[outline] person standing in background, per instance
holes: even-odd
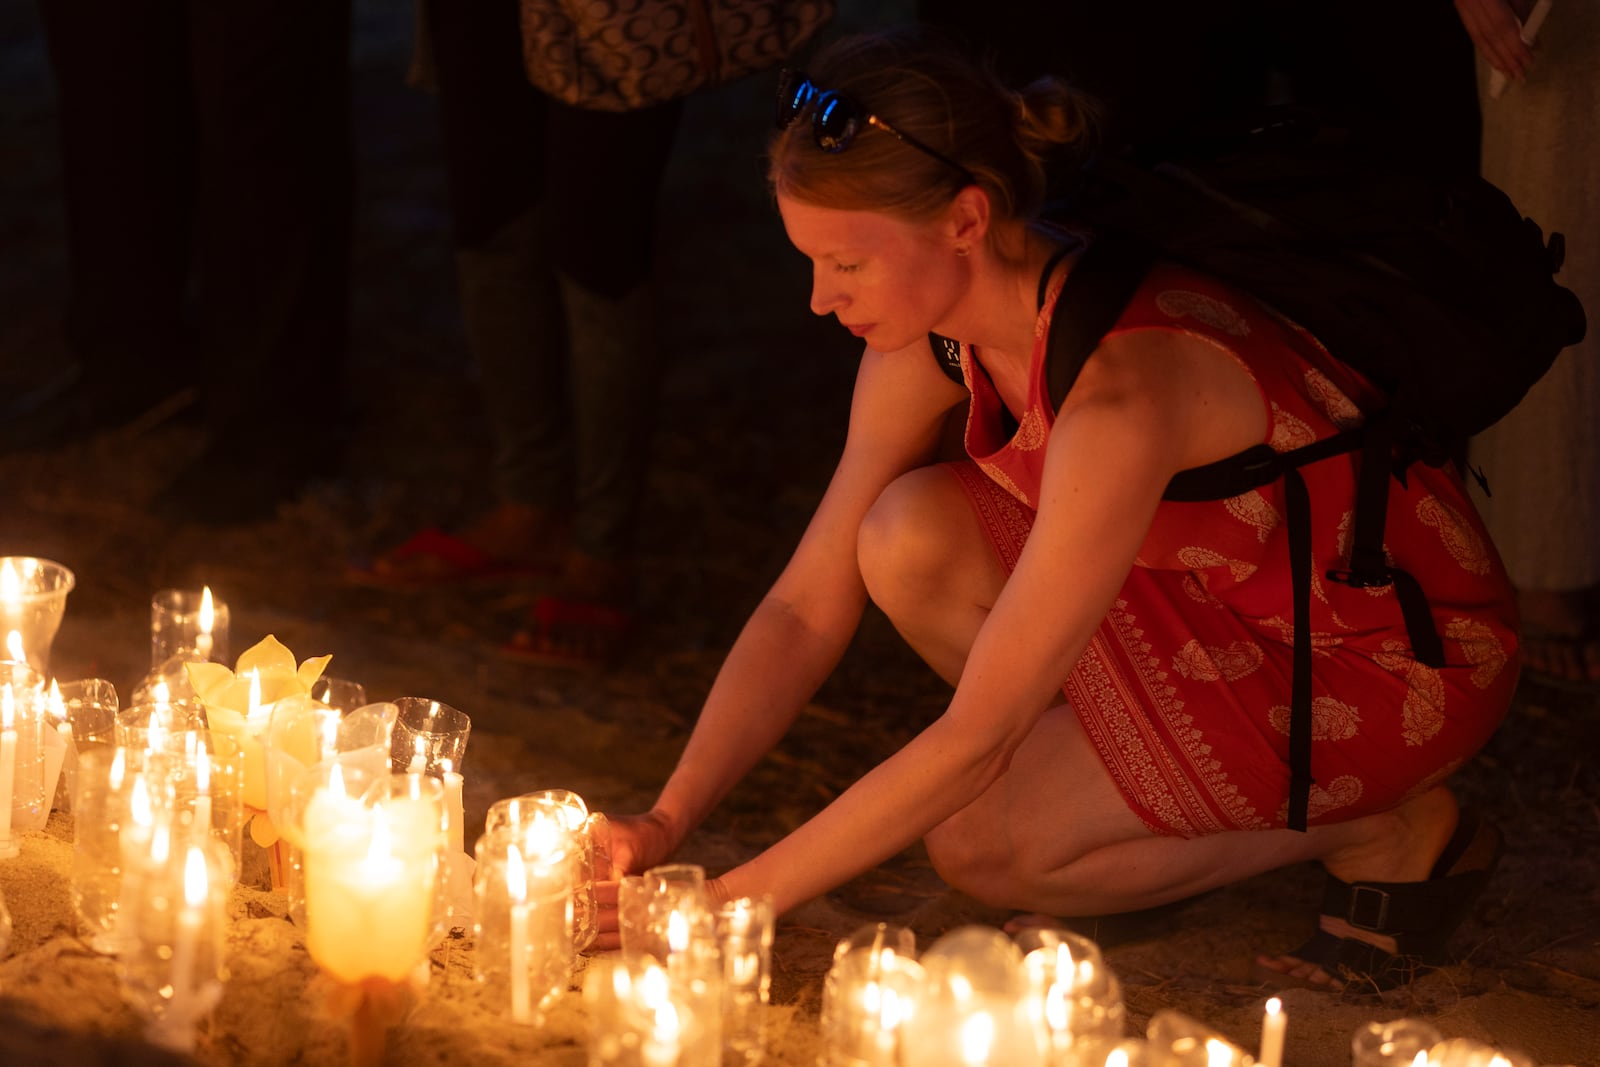
[[[1588,337],[1560,355],[1552,368],[1511,414],[1473,441],[1470,457],[1486,475],[1491,493],[1478,493],[1477,502],[1515,585],[1523,623],[1524,662],[1528,675],[1545,684],[1600,693],[1600,337],[1592,321],[1600,307],[1600,160],[1594,139],[1600,116],[1600,12],[1593,3],[1569,0],[1551,5],[1534,50],[1523,39],[1522,25],[1532,7],[1499,0],[1456,0],[1459,12],[1480,53],[1484,119],[1483,176],[1506,192],[1525,215],[1569,238],[1559,280],[1579,296],[1592,320]],[[1497,71],[1506,80],[1497,96],[1490,91]]]
[[[217,523],[265,517],[307,478],[336,463],[339,449],[326,430],[343,412],[353,180],[349,62],[350,0],[173,0],[136,4],[92,4],[74,0],[39,0],[57,91],[70,284],[62,334],[76,371],[65,389],[8,427],[10,448],[50,446],[192,400],[203,416],[207,443],[154,502],[157,512]],[[316,411],[303,402],[310,383],[316,386]]]
[[[606,662],[619,652],[633,627],[635,526],[647,476],[660,373],[652,268],[659,192],[682,110],[682,99],[621,113],[586,110],[555,101],[530,84],[525,73],[517,0],[423,0],[423,54],[430,58],[440,102],[461,305],[468,347],[477,367],[495,449],[492,505],[452,533],[427,528],[350,573],[357,582],[399,589],[544,573],[554,578],[504,650],[510,657],[548,665],[584,667]]]

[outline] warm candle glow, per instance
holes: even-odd
[[[1259,1067],[1281,1067],[1282,1063],[1286,1025],[1286,1017],[1281,1000],[1277,996],[1267,1000],[1265,1004],[1258,1060]]]
[[[1208,1038],[1205,1043],[1208,1067],[1230,1067],[1234,1058],[1233,1050],[1226,1042],[1213,1038]]]
[[[15,607],[21,601],[21,580],[11,559],[7,556],[0,564],[0,601],[4,601],[7,606]]]
[[[680,911],[674,909],[668,917],[667,930],[667,941],[669,952],[675,954],[685,951],[689,947],[690,931],[689,919]]]
[[[1129,1063],[1128,1051],[1118,1048],[1111,1051],[1106,1058],[1104,1067],[1128,1067]]]
[[[506,868],[507,892],[511,902],[510,915],[510,979],[513,1019],[519,1023],[531,1020],[531,1002],[528,960],[528,931],[529,909],[527,903],[527,881],[523,855],[515,843],[507,847]]]
[[[995,1040],[995,1023],[992,1015],[981,1011],[975,1013],[962,1024],[960,1037],[962,1063],[978,1065],[989,1063]]]
[[[12,630],[7,633],[6,643],[7,657],[14,662],[26,662],[26,656],[21,634],[18,630]]]
[[[200,633],[207,636],[211,634],[214,626],[215,614],[213,596],[209,586],[204,586],[197,620]]]
[[[184,887],[185,901],[189,908],[198,909],[206,902],[208,891],[208,874],[204,854],[199,847],[191,847],[188,851],[185,864]]]

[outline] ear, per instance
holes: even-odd
[[[973,248],[981,246],[986,238],[991,220],[991,204],[987,192],[978,185],[972,184],[961,189],[946,208],[945,221],[946,235],[956,247]]]

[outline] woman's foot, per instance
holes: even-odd
[[[1589,688],[1600,687],[1600,586],[1567,591],[1525,589],[1517,592],[1518,605],[1522,618],[1522,659],[1526,670],[1538,680],[1550,685]]]
[[[1341,991],[1357,975],[1375,982],[1388,978],[1391,986],[1402,972],[1419,970],[1420,962],[1406,959],[1415,947],[1407,943],[1406,929],[1388,922],[1389,903],[1413,887],[1430,896],[1444,884],[1440,880],[1464,871],[1484,869],[1490,863],[1484,856],[1465,854],[1474,841],[1461,839],[1476,828],[1465,824],[1453,794],[1439,786],[1391,811],[1348,823],[1349,840],[1322,858],[1331,882],[1325,899],[1349,895],[1347,914],[1319,914],[1319,933],[1293,954],[1257,956],[1258,975],[1272,982]],[[1340,893],[1339,888],[1381,886],[1383,890],[1356,888],[1351,894]],[[1382,910],[1368,915],[1366,904],[1378,905]],[[1369,973],[1380,965],[1388,973],[1382,976]]]
[[[535,600],[522,626],[501,650],[511,658],[540,665],[584,669],[602,667],[618,659],[634,630],[635,578],[629,561],[596,557],[574,550],[568,553],[554,591]]]
[[[352,568],[350,577],[357,581],[389,588],[412,589],[479,580],[555,573],[565,538],[564,529],[553,513],[526,505],[503,503],[485,512],[453,535],[429,527],[362,567]]]

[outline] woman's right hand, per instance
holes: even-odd
[[[618,885],[622,877],[643,872],[666,861],[677,848],[678,843],[667,817],[659,809],[640,815],[608,816],[610,870],[596,872],[595,893],[597,909],[597,936],[592,948],[598,952],[620,949],[620,928],[617,907]]]

